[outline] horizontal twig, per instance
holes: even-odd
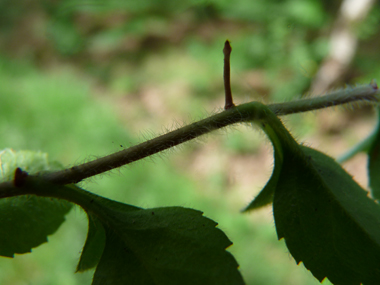
[[[183,127],[132,147],[98,159],[76,166],[60,171],[44,174],[43,178],[52,183],[64,184],[75,183],[85,179],[137,161],[193,139],[213,131],[233,124],[246,122],[254,120],[256,109],[251,107],[254,102],[238,105],[234,108],[223,111],[207,118]],[[373,104],[379,102],[379,91],[375,82],[371,84],[335,91],[327,95],[283,103],[267,105],[276,115],[285,115],[308,111],[350,103],[356,103],[361,102]]]

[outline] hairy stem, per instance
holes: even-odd
[[[18,167],[15,172],[15,181],[9,181],[1,184],[0,199],[25,195],[35,195],[41,197],[46,197],[62,199],[81,206],[86,212],[91,212],[104,217],[104,206],[112,207],[118,203],[84,190],[75,185],[59,185],[48,182],[41,177],[29,175]],[[123,204],[124,209],[135,210],[140,209],[137,207]],[[21,184],[17,186],[17,180]]]
[[[283,103],[271,104],[268,106],[275,114],[279,115],[285,115],[316,110],[324,108],[329,107],[346,104],[347,103],[355,103],[378,102],[378,88],[376,83],[371,82],[371,84],[356,87],[352,88],[348,88],[335,91],[323,96],[304,99],[288,102]]]
[[[76,183],[82,180],[125,165],[155,154],[213,131],[233,124],[253,121],[260,117],[259,107],[260,103],[254,102],[249,102],[221,112],[207,118],[160,136],[124,150],[115,153],[65,170],[43,174],[42,177],[47,181],[59,184],[65,184]],[[267,105],[276,115],[285,115],[308,111],[350,103],[377,103],[379,100],[379,92],[376,84],[372,84],[336,91],[324,96],[299,100],[290,102]]]

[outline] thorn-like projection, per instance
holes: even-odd
[[[376,90],[378,89],[378,86],[375,79],[372,79],[370,83],[371,87]]]
[[[224,78],[225,98],[225,105],[224,109],[226,110],[235,107],[234,103],[233,102],[231,89],[230,80],[230,56],[232,49],[229,41],[227,40],[226,40],[223,51],[224,55]]]
[[[22,187],[25,183],[26,177],[27,179],[28,174],[27,172],[22,170],[22,169],[18,167],[15,171],[13,183],[14,183],[15,187]]]

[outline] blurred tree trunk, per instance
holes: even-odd
[[[343,0],[330,37],[330,42],[329,53],[327,57],[323,62],[320,67],[311,86],[311,94],[319,94],[324,92],[333,86],[338,81],[342,78],[353,58],[356,51],[358,40],[355,30],[355,28],[368,14],[375,1],[373,0]]]

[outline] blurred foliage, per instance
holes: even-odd
[[[153,135],[140,132],[147,129],[158,130],[171,124],[173,120],[191,114],[193,120],[203,116],[205,112],[223,104],[222,93],[223,43],[227,37],[232,43],[232,87],[236,103],[256,99],[263,101],[280,101],[302,96],[306,92],[320,63],[327,54],[329,34],[341,1],[313,0],[239,0],[235,1],[215,0],[154,1],[96,0],[0,0],[0,128],[0,149],[7,148],[41,150],[50,154],[50,158],[61,162],[66,165],[81,162],[91,155],[103,155],[126,147]],[[277,242],[269,208],[264,214],[243,215],[238,212],[244,206],[231,187],[225,172],[229,155],[239,159],[247,157],[254,161],[264,137],[243,127],[240,132],[228,132],[227,136],[216,135],[209,137],[205,146],[191,144],[165,161],[153,158],[156,163],[138,163],[121,171],[122,175],[104,176],[85,186],[90,190],[114,199],[143,207],[152,207],[176,205],[191,207],[204,211],[205,215],[219,222],[220,226],[234,243],[231,249],[241,266],[242,273],[248,284],[318,284],[316,280],[287,256],[283,242]],[[77,208],[58,233],[49,238],[49,244],[39,247],[32,255],[18,256],[14,260],[0,259],[0,284],[91,284],[91,274],[73,274],[85,238],[87,225],[84,214]],[[379,40],[376,36],[379,28],[380,8],[376,5],[364,22],[356,27],[360,42],[356,57],[342,81],[346,83],[366,83],[372,78],[380,78],[380,69],[377,65]],[[296,117],[296,133],[300,128],[302,135],[310,131],[305,124],[314,126],[315,122],[304,115],[302,121]],[[203,165],[196,171],[190,170],[196,159]],[[54,256],[60,256],[60,263],[52,262]],[[214,155],[206,161],[199,158],[207,155]],[[252,192],[262,185],[252,185]],[[171,128],[184,124],[178,121]]]
[[[129,79],[123,84],[115,84],[124,91],[134,90],[149,80],[140,68],[149,53],[168,55],[175,49],[190,53],[192,60],[203,61],[209,66],[220,60],[220,54],[211,51],[220,48],[220,42],[229,37],[237,54],[233,53],[233,68],[239,72],[252,69],[265,70],[264,82],[259,83],[264,96],[270,93],[277,99],[281,96],[290,97],[306,91],[316,65],[326,53],[326,34],[337,9],[328,9],[328,2],[295,0],[289,1],[260,1],[240,0],[236,2],[195,0],[178,2],[178,1],[84,1],[73,0],[57,1],[24,1],[24,5],[13,1],[2,1],[1,19],[3,50],[18,55],[27,56],[39,64],[51,64],[52,58],[73,62],[106,84],[116,80],[121,76]],[[210,87],[201,85],[198,94],[202,93]],[[213,82],[213,78],[208,78],[202,73],[204,82]],[[200,86],[195,77],[192,86]],[[194,66],[197,68],[202,70],[202,66]],[[122,70],[128,73],[118,74]]]
[[[340,2],[310,0],[264,1],[239,0],[234,2],[222,1],[191,0],[178,2],[173,0],[159,1],[148,0],[142,1],[106,1],[94,0],[30,1],[26,0],[18,1],[2,0],[0,6],[1,50],[5,53],[28,58],[37,64],[48,65],[57,60],[72,63],[98,79],[104,84],[125,92],[136,91],[143,83],[150,80],[149,73],[145,73],[144,64],[148,55],[155,54],[161,57],[169,57],[175,51],[187,54],[194,61],[203,63],[192,68],[199,70],[208,69],[218,61],[220,66],[220,43],[226,38],[232,39],[233,49],[239,52],[233,53],[233,67],[239,75],[249,70],[257,70],[256,78],[252,78],[253,86],[261,96],[271,96],[274,100],[299,96],[306,91],[318,65],[327,53],[328,43],[328,35]],[[369,16],[356,30],[361,40],[373,40],[379,28],[378,22],[380,10],[377,6]],[[191,87],[199,95],[208,91],[216,79],[206,71],[200,73],[201,80],[195,75],[190,79]],[[353,76],[349,73],[344,81]],[[239,92],[244,87],[236,86]],[[354,70],[362,74],[367,72]]]

